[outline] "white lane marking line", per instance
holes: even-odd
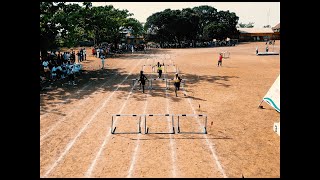
[[[47,137],[60,123],[64,122],[65,119],[70,117],[71,116],[77,111],[79,111],[79,109],[81,109],[83,104],[86,104],[89,99],[90,101],[90,97],[88,95],[86,98],[82,100],[80,106],[79,104],[78,108],[74,108],[71,112],[68,112],[68,115],[63,117],[63,118],[59,120],[54,124],[51,127],[47,132],[43,135],[40,134],[40,146],[42,145],[43,141],[43,139]],[[103,83],[99,88],[103,87],[107,83],[115,79],[118,76],[113,76],[115,77],[111,78]],[[129,74],[128,76],[132,73],[133,69]],[[128,64],[126,67],[127,67],[130,65]]]
[[[47,176],[58,164],[61,161],[71,148],[80,135],[86,130],[88,126],[94,119],[99,112],[103,109],[106,104],[117,90],[118,90],[121,84],[129,77],[131,73],[130,72],[126,77],[117,87],[108,98],[104,101],[102,106],[92,115],[90,119],[79,132],[74,139],[69,142],[66,148],[60,156],[53,164],[45,174],[44,177],[48,177]],[[140,62],[136,64],[136,65],[133,69],[135,69],[140,63]],[[130,71],[132,72],[134,70]]]
[[[224,169],[222,167],[221,163],[219,161],[218,156],[217,156],[214,148],[212,144],[208,139],[207,134],[204,134],[206,142],[209,147],[210,151],[211,150],[213,157],[214,160],[218,169],[223,176],[224,178],[228,178],[226,174],[225,173]],[[186,99],[188,99],[189,105],[190,105],[192,109],[194,114],[196,114],[196,112],[193,107],[191,101],[189,97]],[[198,118],[197,119],[197,123],[198,123],[200,127],[201,125]],[[187,96],[187,93],[184,89],[184,92]]]
[[[87,85],[78,90],[77,91],[75,94],[79,94],[80,92],[81,91],[82,91],[90,85],[93,83],[91,82],[90,81]],[[63,104],[69,100],[73,95],[74,97],[74,94],[71,94],[68,98],[63,101],[65,102],[61,102],[56,105],[60,106],[62,104]],[[40,120],[48,116],[51,112],[48,112],[42,115],[40,115]],[[126,67],[130,66],[128,65],[128,63]],[[113,80],[116,76],[112,78]],[[99,88],[100,88],[103,86],[101,85]],[[87,96],[86,100],[88,98]],[[70,113],[69,111],[68,113]],[[41,106],[40,107],[41,109]]]
[[[107,131],[106,130],[107,134],[97,154],[94,159],[89,168],[85,174],[85,177],[90,177],[98,160],[99,160],[102,152],[105,148],[105,146],[109,141],[110,138],[109,138],[111,134],[110,131]],[[130,97],[132,93],[133,89],[132,87],[130,92],[126,98],[126,99],[120,110],[117,114],[121,114],[128,101],[128,100]],[[116,121],[118,117],[116,117],[114,121],[114,126],[116,126],[117,121]]]
[[[77,96],[81,90],[82,91],[88,87],[89,87],[90,84],[92,84],[92,82],[88,82],[87,85],[76,91],[76,93],[69,95],[70,96],[62,101],[64,102],[60,102],[55,105],[59,106],[60,106],[60,105],[65,103],[72,97],[76,94]],[[51,111],[49,112],[44,113],[46,114],[40,115],[40,120],[46,117],[53,112]],[[40,110],[41,112],[41,107],[43,106],[40,106]]]
[[[172,140],[172,134],[170,134],[170,142],[171,152],[170,150],[171,154],[172,164],[173,169],[172,173],[173,177],[177,177],[176,162],[176,147],[175,143],[173,138]],[[166,109],[168,115],[169,113],[169,106],[168,91],[169,90],[165,89],[166,97]],[[168,122],[168,125],[169,129],[171,128],[169,124]],[[168,120],[170,121],[170,119],[168,116],[167,119]],[[173,125],[174,127],[174,124]]]
[[[135,146],[133,157],[131,162],[130,165],[128,173],[127,178],[131,178],[133,172],[134,166],[136,162],[136,157],[139,151],[140,144],[139,141],[140,143],[140,138],[141,134],[138,134],[138,139],[136,143],[136,148]],[[149,95],[151,91],[150,89],[148,92],[148,94],[146,94],[146,101],[144,109],[143,114],[146,114],[146,110],[148,102],[147,100]]]

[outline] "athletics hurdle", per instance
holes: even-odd
[[[152,71],[152,73],[156,71],[154,69],[155,65],[151,64],[145,64],[144,66],[143,64],[141,70],[144,71],[144,67],[147,66],[151,66],[152,70],[151,73]]]
[[[164,69],[166,74],[168,72],[167,68],[168,70],[168,66],[172,66],[173,67],[175,71],[173,72],[176,73],[177,71],[177,65],[173,64],[166,64],[165,66],[164,64]]]
[[[175,134],[174,125],[174,118],[173,116],[175,115],[171,114],[146,114],[145,117],[145,134],[171,134]],[[149,128],[147,126],[147,115],[148,117],[157,116],[165,116],[170,117],[171,115],[172,121],[172,132],[154,132],[150,133],[149,130]]]
[[[182,133],[197,134],[207,134],[207,115],[203,114],[177,114],[176,116],[178,117],[177,124],[177,133]],[[194,116],[198,118],[199,117],[205,117],[205,118],[204,122],[203,127],[204,132],[181,132],[180,127],[180,118],[178,118],[183,116]]]
[[[229,58],[230,56],[230,52],[228,51],[223,51],[225,52],[221,52],[224,59],[225,58]]]
[[[137,134],[141,133],[141,116],[145,116],[144,115],[134,114],[112,114],[111,130],[111,134]],[[138,132],[121,132],[115,133],[116,129],[116,127],[113,128],[114,122],[114,117],[118,117],[121,116],[128,116],[139,117],[138,126]]]
[[[137,77],[136,79],[132,79],[132,87],[134,91],[135,89],[135,87],[138,82],[139,79]],[[150,85],[149,84],[149,80],[147,80],[148,82],[148,87],[147,85],[148,89]]]
[[[174,68],[174,73],[177,72],[177,65],[173,64],[167,64],[165,65],[161,64],[163,68],[163,72],[167,73],[168,71],[168,66],[170,66]],[[155,65],[151,64],[145,64],[144,66],[143,64],[141,70],[144,71],[144,67],[147,66],[151,66],[152,70],[151,72],[153,73],[157,73],[155,72],[157,71],[155,67],[157,67],[156,63]]]
[[[157,80],[164,81],[165,81],[166,85],[166,89],[168,89],[167,82],[167,78],[152,78],[151,80],[150,78],[150,82],[151,86],[150,84],[149,89],[154,89],[152,85],[152,82]]]

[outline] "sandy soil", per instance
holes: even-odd
[[[40,93],[40,177],[47,177],[191,177],[280,177],[280,138],[272,129],[274,122],[279,122],[280,114],[267,104],[263,103],[264,109],[257,108],[260,102],[280,73],[280,56],[255,56],[255,47],[259,46],[259,51],[264,51],[265,45],[262,41],[253,43],[243,43],[233,47],[181,49],[160,49],[150,50],[146,53],[125,54],[106,59],[107,69],[100,69],[101,63],[100,59],[90,56],[83,62],[84,70],[83,74],[76,77],[77,86],[73,86],[55,82],[50,89]],[[144,134],[145,130],[144,116],[141,121],[141,134],[110,134],[112,114],[207,114],[207,134],[177,134],[177,117],[174,117],[175,134],[168,134],[172,129],[172,118],[163,116],[155,117],[147,117],[148,134]],[[171,84],[170,89],[166,90],[164,81],[154,81],[152,90],[147,89],[144,95],[140,90],[132,88],[132,79],[137,78],[143,65],[155,63],[159,61],[172,66],[168,66],[168,73],[162,74],[168,78],[173,78],[176,66],[182,78],[187,79],[185,88],[180,90],[176,98]],[[132,117],[122,116],[114,119],[116,132],[138,132],[139,117]],[[189,117],[180,117],[181,132],[194,131],[203,131],[203,118]],[[224,59],[222,67],[217,67],[218,53],[222,51],[230,51],[230,58]],[[148,79],[156,78],[156,74],[152,74],[150,67],[144,66]],[[268,49],[279,52],[281,41],[277,41],[275,46]],[[155,132],[164,132],[159,135]]]

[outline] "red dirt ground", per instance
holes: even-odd
[[[257,108],[260,102],[280,73],[280,56],[255,56],[255,49],[257,45],[261,52],[265,47],[265,42],[244,43],[231,47],[201,48],[187,49],[156,49],[150,50],[146,53],[125,54],[106,59],[107,69],[99,69],[100,59],[88,55],[87,61],[83,61],[84,71],[81,76],[76,77],[77,86],[73,86],[55,82],[50,89],[40,92],[40,177],[191,177],[280,177],[280,138],[273,130],[273,123],[280,121],[280,114],[267,104],[263,103],[264,109]],[[171,120],[164,117],[147,117],[147,124],[150,134],[144,134],[145,130],[142,120],[142,134],[110,134],[111,114],[168,114],[206,114],[208,118],[207,128],[208,134],[151,134],[153,132],[170,132],[172,128]],[[156,89],[146,90],[144,94],[137,89],[133,90],[131,79],[137,78],[143,65],[159,62],[176,65],[182,78],[187,79],[185,90],[181,89],[175,97],[172,85],[168,91],[164,87],[164,82],[159,81],[153,82]],[[121,117],[115,120],[116,132],[137,131],[137,117]],[[200,125],[194,117],[180,117],[181,131],[201,131],[201,123],[203,119],[199,118]],[[230,58],[223,59],[223,67],[217,67],[218,53],[222,51],[230,51]],[[168,66],[168,74],[163,74],[171,79],[174,75],[174,67]],[[280,52],[280,41],[277,41],[275,46],[268,49]],[[150,68],[146,67],[145,72],[150,79]],[[174,117],[174,127],[177,128],[177,117]]]

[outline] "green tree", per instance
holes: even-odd
[[[58,23],[59,23],[56,19],[56,13],[62,9],[60,8],[63,8],[65,3],[42,2],[41,2],[40,3],[40,50],[42,55],[45,56],[48,49],[52,49],[57,47],[58,45],[56,38],[59,33],[60,28],[61,28]]]
[[[217,12],[218,13],[216,8],[207,5],[203,5],[203,6],[194,7],[193,9],[198,15],[200,19],[199,20],[197,35],[197,39],[200,40],[204,39],[203,38],[203,33],[204,27],[211,23],[216,22],[218,22]]]
[[[221,11],[217,12],[215,8],[208,6],[198,6],[200,7],[188,8],[181,10],[183,11],[167,9],[163,11],[155,13],[148,17],[145,25],[145,29],[147,33],[147,39],[152,40],[158,42],[172,42],[179,43],[182,41],[207,40],[214,36],[219,39],[223,39],[227,37],[233,37],[237,36],[238,32],[236,28],[239,19],[235,13],[227,11]],[[219,29],[212,29],[213,27]]]

